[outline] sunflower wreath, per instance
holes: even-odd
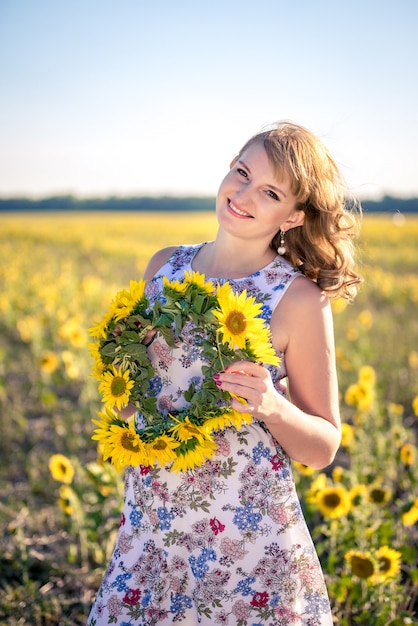
[[[94,361],[93,374],[99,381],[99,388],[104,406],[93,423],[98,426],[92,438],[98,441],[104,459],[110,459],[119,470],[128,465],[151,466],[155,464],[168,467],[172,471],[184,471],[200,465],[213,456],[216,448],[213,432],[232,426],[238,428],[251,421],[251,415],[235,411],[230,405],[230,394],[218,388],[213,377],[234,361],[243,360],[278,365],[279,359],[272,346],[270,332],[260,316],[262,305],[244,291],[235,295],[229,282],[215,285],[198,272],[185,272],[183,281],[163,279],[163,297],[151,305],[145,291],[146,281],[131,281],[129,289],[118,292],[104,318],[89,331],[95,340],[90,346]],[[149,382],[155,373],[148,355],[147,347],[157,335],[162,336],[169,347],[176,350],[182,341],[182,332],[186,323],[192,327],[195,345],[199,347],[202,364],[202,383],[191,382],[184,395],[188,407],[165,414],[158,410],[157,399],[150,391]],[[136,414],[126,419],[122,418],[123,408],[130,404]],[[245,400],[238,398],[244,405]]]

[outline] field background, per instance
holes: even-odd
[[[92,420],[100,406],[95,381],[91,378],[87,328],[102,316],[115,292],[141,276],[150,255],[164,245],[211,240],[216,233],[216,220],[212,213],[55,213],[0,214],[0,475],[2,496],[0,506],[0,624],[83,625],[112,548],[119,521],[122,481],[111,468],[98,462],[95,446],[91,440]],[[338,624],[416,624],[415,599],[417,590],[416,527],[401,525],[401,513],[408,510],[417,496],[416,422],[418,387],[418,216],[365,215],[360,244],[361,271],[365,281],[354,304],[333,304],[343,420],[355,430],[355,443],[341,450],[334,465],[327,472],[328,479],[351,488],[357,484],[379,485],[387,495],[378,510],[365,503],[357,536],[353,525],[321,517],[305,502],[307,518],[315,531]],[[393,581],[384,586],[354,580],[344,569],[344,554],[350,549],[365,550],[373,535],[402,554],[402,568]],[[345,394],[358,380],[358,371],[367,364],[377,376],[368,407],[360,406]],[[53,480],[48,465],[51,454],[65,454],[76,470],[71,487]],[[313,477],[298,477],[302,499]],[[413,463],[406,462],[399,449],[408,445]],[[350,594],[341,590],[337,581],[344,579]],[[336,540],[335,555],[331,559],[330,542]]]

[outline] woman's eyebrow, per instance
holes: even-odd
[[[273,190],[280,194],[285,198],[287,198],[287,197],[284,191],[280,188],[275,185],[271,184],[268,184],[268,187]],[[239,159],[236,163],[242,165],[250,174],[252,173],[250,167],[241,159]]]

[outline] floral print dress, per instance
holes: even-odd
[[[238,430],[232,427],[216,433],[217,451],[212,458],[196,469],[178,473],[159,467],[128,467],[125,476],[125,502],[116,546],[88,620],[88,626],[115,624],[120,626],[180,624],[186,626],[225,624],[232,626],[331,626],[333,622],[322,572],[296,493],[289,458],[278,443],[260,422],[254,421]],[[198,350],[189,337],[185,328],[180,347],[170,348],[160,336],[156,338],[148,350],[156,374],[149,383],[162,413],[185,406],[183,394],[192,379],[201,380],[201,362]],[[229,281],[237,292],[245,290],[263,304],[263,316],[267,322],[287,288],[300,274],[279,256],[267,266],[249,277]],[[171,280],[183,280],[184,270],[189,270],[201,245],[179,247],[146,288],[151,303],[160,296],[164,274]],[[286,375],[283,362],[279,368],[268,366],[275,382]]]

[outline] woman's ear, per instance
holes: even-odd
[[[304,223],[305,216],[305,212],[301,209],[296,209],[290,217],[284,222],[280,225],[280,229],[286,232],[287,231],[293,228],[300,226]]]

